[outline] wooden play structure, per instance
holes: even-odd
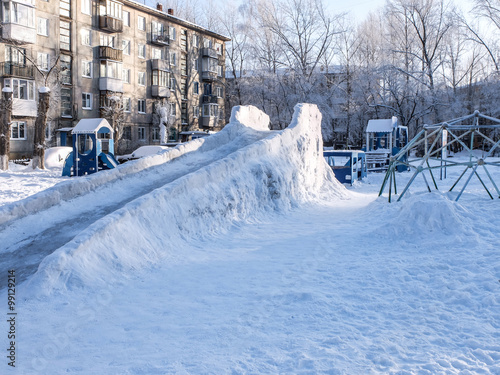
[[[494,198],[491,189],[495,190],[496,194],[500,199],[500,190],[488,170],[489,167],[500,167],[500,162],[490,158],[500,151],[500,140],[495,140],[500,130],[500,119],[493,118],[482,114],[477,111],[473,114],[433,125],[426,125],[408,144],[392,157],[379,193],[379,197],[387,188],[389,203],[393,195],[398,195],[396,179],[398,167],[404,167],[412,170],[413,174],[399,196],[398,201],[404,196],[418,175],[422,176],[429,192],[432,190],[426,175],[430,178],[433,187],[438,191],[437,176],[434,172],[439,172],[439,180],[447,179],[447,169],[453,167],[463,168],[462,172],[452,185],[448,192],[451,192],[468,173],[460,191],[455,198],[457,202],[474,176],[478,179],[490,198]],[[448,158],[448,150],[459,148],[467,154],[467,161],[458,161]],[[423,145],[424,153],[423,158],[405,159],[404,155],[414,155],[417,148],[422,148]],[[491,182],[490,189],[486,185],[485,181]],[[481,150],[476,150],[479,144],[483,145]],[[479,172],[482,172],[482,178]]]
[[[367,168],[371,171],[382,170],[387,169],[391,157],[399,152],[408,142],[408,130],[406,126],[398,125],[397,116],[390,119],[375,119],[369,120],[366,131],[366,145],[365,147]]]
[[[338,181],[342,183],[347,183],[352,185],[355,180],[360,180],[367,176],[367,167],[365,155],[364,151],[348,150],[326,150],[322,153],[327,162],[332,169]]]
[[[81,119],[71,132],[72,136],[73,150],[66,159],[63,169],[63,176],[81,176],[91,174],[103,170],[115,168],[119,164],[114,157],[114,151],[113,130],[107,120],[100,118],[94,118],[90,119]]]

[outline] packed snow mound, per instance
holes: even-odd
[[[67,147],[62,146],[49,148],[45,151],[45,167],[49,169],[56,168],[62,168],[67,157],[72,151],[72,147]]]
[[[314,104],[297,104],[291,125],[287,129],[277,132],[268,131],[268,136],[234,152],[223,158],[193,173],[188,174],[128,204],[124,207],[96,222],[72,241],[44,259],[31,281],[50,294],[54,290],[99,284],[126,277],[128,271],[162,261],[167,261],[172,255],[171,249],[181,248],[183,242],[191,237],[199,238],[223,230],[236,222],[278,211],[284,211],[327,195],[331,198],[347,198],[347,191],[336,179],[323,158],[321,130],[321,114]],[[254,109],[240,107],[232,118],[239,118],[238,122],[228,124],[226,132],[206,138],[204,146],[209,149],[218,137],[239,131],[242,135],[256,131],[244,125],[255,115]]]
[[[270,118],[268,115],[261,111],[257,108],[253,106],[249,105],[250,106],[237,106],[233,107],[230,120],[230,124],[239,124],[250,127],[256,130],[262,130],[264,131],[269,130]]]
[[[146,157],[120,165],[116,168],[85,176],[66,180],[50,188],[33,195],[25,199],[8,204],[0,208],[0,225],[38,212],[56,205],[63,201],[67,201],[79,196],[91,193],[103,186],[125,178],[132,174],[137,173],[162,164],[199,149],[203,152],[213,150],[224,144],[229,144],[239,137],[258,132],[264,128],[265,119],[267,115],[261,112],[257,114],[258,108],[248,109],[244,107],[238,107],[242,114],[236,113],[238,120],[229,124],[219,132],[209,137],[199,138],[179,145],[174,148],[170,148],[158,154]]]
[[[388,218],[387,223],[383,227],[390,228],[396,235],[403,236],[427,236],[437,232],[452,236],[461,233],[470,233],[473,226],[470,219],[471,214],[460,203],[450,200],[447,195],[437,192],[430,194],[426,193],[410,195],[405,201],[396,203],[395,205],[396,213],[391,210],[387,211],[388,214],[392,213],[392,217]]]

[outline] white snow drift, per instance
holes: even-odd
[[[69,243],[44,260],[32,282],[40,285],[47,291],[104,281],[113,276],[117,278],[122,277],[127,270],[139,268],[169,256],[170,250],[186,237],[202,237],[208,233],[224,228],[236,221],[274,210],[285,210],[324,194],[346,196],[345,188],[337,182],[322,156],[321,117],[316,105],[298,104],[291,124],[285,131],[269,132],[269,136],[242,149],[196,172],[185,176],[129,204],[122,209],[98,221]],[[248,132],[263,131],[269,122],[268,117],[254,107],[236,107],[233,111],[230,123],[220,133],[186,146],[187,150],[197,148],[201,152]],[[157,159],[167,160],[166,155],[160,155]]]

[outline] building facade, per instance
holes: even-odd
[[[37,113],[38,88],[48,86],[52,92],[47,133],[50,145],[60,144],[57,129],[74,127],[81,118],[110,117],[120,125],[121,135],[119,153],[126,153],[142,145],[160,143],[160,121],[167,125],[169,142],[180,141],[182,132],[197,130],[220,130],[224,125],[224,69],[226,37],[175,17],[171,8],[165,13],[160,5],[152,8],[133,1],[97,0],[2,0],[2,39],[0,55],[3,59],[0,69],[2,88],[9,85],[13,90],[11,141],[11,158],[29,157],[33,147],[34,124]]]

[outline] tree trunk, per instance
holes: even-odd
[[[0,170],[8,170],[9,155],[10,149],[10,130],[11,120],[12,98],[12,92],[5,89],[2,93],[2,98],[0,101]]]
[[[41,169],[45,169],[44,161],[45,151],[45,133],[47,120],[47,116],[49,108],[50,100],[50,92],[40,92],[39,95],[38,111],[37,116],[35,123],[35,130],[34,141],[33,156],[32,165],[33,169],[39,168]]]

